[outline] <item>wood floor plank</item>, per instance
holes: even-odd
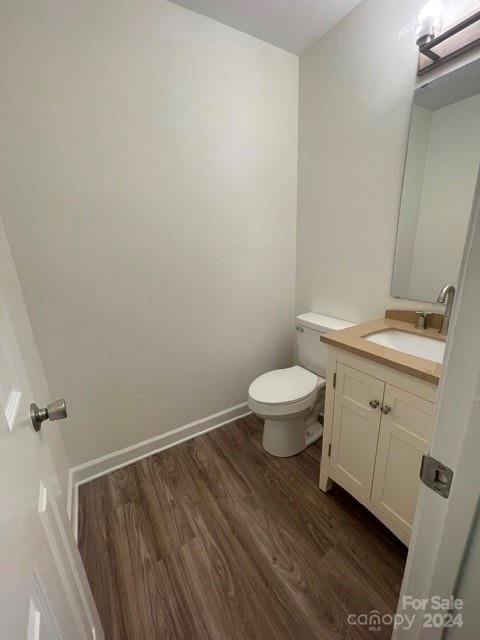
[[[216,500],[212,494],[204,493],[201,509],[193,516],[197,539],[201,540],[211,567],[209,574],[214,586],[223,594],[223,601],[226,612],[222,610],[218,617],[223,618],[235,609],[236,613],[223,630],[222,638],[249,638],[261,640],[265,638],[282,638],[296,640],[300,631],[303,638],[313,638],[310,623],[299,615],[288,600],[282,597],[283,592],[271,579],[271,569],[268,563],[258,561],[259,557],[251,553],[255,545],[255,539],[250,536],[254,532],[249,527],[249,535],[246,539],[243,535],[246,530],[244,521],[241,529],[237,529],[237,523],[226,509],[227,503]],[[239,501],[229,503],[230,505],[239,504]]]
[[[265,458],[266,464],[274,468],[274,476],[284,492],[288,492],[289,486],[294,482],[297,490],[290,495],[289,502],[295,502],[300,511],[305,510],[309,517],[325,532],[333,534],[335,539],[350,551],[356,562],[377,579],[377,583],[382,592],[388,592],[394,608],[398,591],[398,575],[403,572],[406,555],[406,547],[369,512],[342,489],[337,486],[327,495],[318,490],[316,479],[308,481],[303,474],[295,473],[299,456],[283,460],[269,456]],[[254,438],[256,448],[261,451],[260,439]],[[269,474],[264,476],[268,480]]]
[[[188,442],[154,455],[139,462],[140,474],[144,481],[153,483],[160,482],[164,482],[168,487],[177,500],[177,504],[181,504],[185,511],[194,510],[200,501],[200,495],[195,482],[191,480],[191,475],[189,472],[190,463],[183,455],[188,444]]]
[[[194,535],[182,506],[178,504],[166,483],[158,478],[153,482],[146,480],[140,481],[138,492],[139,498],[138,502],[145,515],[148,531],[146,535],[149,542],[153,541],[154,555],[158,561],[178,550],[185,543],[193,539]]]
[[[371,638],[368,628],[347,624],[348,613],[394,612],[406,556],[406,548],[367,511],[337,486],[327,496],[318,489],[321,442],[292,458],[282,460],[268,455],[261,446],[262,421],[253,414],[80,487],[79,498],[80,521],[79,546],[108,640],[338,640]],[[392,630],[384,627],[374,637],[387,638]]]
[[[114,575],[111,564],[106,531],[106,513],[110,511],[109,484],[109,477],[102,477],[83,486],[79,492],[79,546],[96,603],[103,624],[108,630],[110,640],[122,640],[125,636],[120,606],[113,581]]]
[[[308,627],[302,637],[311,638],[319,637],[331,639],[348,637],[348,628],[334,615],[327,618],[324,613],[338,611],[338,603],[331,596],[329,586],[325,581],[318,579],[325,554],[320,553],[313,541],[298,535],[298,528],[280,525],[268,508],[263,508],[252,503],[252,498],[231,505],[235,526],[241,527],[243,522],[249,522],[248,530],[240,531],[257,566],[263,566],[269,577],[269,582],[277,584],[277,594],[283,606],[296,611]]]
[[[142,519],[135,504],[129,503],[107,514],[107,535],[114,577],[113,582],[119,604],[125,631],[125,640],[144,640],[148,638],[173,638],[173,627],[170,610],[164,607],[164,602],[160,596],[159,581],[157,574],[157,563],[151,558],[146,544],[143,530]]]
[[[191,463],[197,458],[195,449],[204,445],[196,440],[193,444],[183,445],[176,452],[184,470],[187,485],[195,484],[198,497],[196,507],[188,512],[191,525],[195,532],[197,547],[199,540],[206,554],[199,552],[199,557],[207,557],[211,567],[201,574],[209,576],[209,582],[201,586],[202,599],[207,598],[207,608],[212,615],[219,597],[217,589],[225,602],[214,617],[220,627],[212,631],[213,637],[220,632],[222,638],[249,638],[262,640],[266,638],[299,638],[293,630],[301,628],[306,639],[312,637],[310,629],[299,619],[292,619],[287,602],[277,599],[267,572],[266,575],[248,552],[253,542],[248,539],[247,550],[240,543],[241,535],[233,526],[224,507],[238,502],[238,496],[228,500],[230,493],[221,491],[214,493],[212,489],[212,477],[208,474],[199,474],[197,466]],[[237,610],[234,623],[224,616],[231,614],[232,609]],[[188,549],[183,548],[182,555],[188,558]],[[181,501],[183,495],[181,489],[178,496]],[[209,617],[210,627],[213,620]],[[201,582],[197,581],[199,590]]]
[[[302,507],[299,494],[292,490],[294,483],[292,476],[285,482],[275,471],[271,469],[265,453],[241,443],[241,435],[233,428],[228,430],[219,430],[212,435],[212,439],[221,447],[226,448],[232,443],[232,439],[236,439],[238,448],[235,452],[235,462],[244,472],[245,481],[249,484],[251,492],[262,504],[266,505],[273,511],[278,522],[287,524],[293,521],[297,524],[302,535],[312,537],[317,545],[317,552],[325,552],[337,541],[331,528],[329,519],[321,523],[321,514],[317,514],[316,521],[311,517],[307,510]]]
[[[171,611],[175,626],[176,637],[185,640],[210,640],[214,635],[212,631],[212,624],[209,625],[209,608],[205,606],[205,601],[198,592],[190,571],[191,557],[195,557],[195,549],[198,544],[198,540],[192,539],[177,552],[166,557],[163,562],[162,576],[165,594],[165,604]]]
[[[109,488],[110,508],[113,509],[138,500],[138,492],[139,488],[138,481],[138,475],[136,471],[137,467],[133,464],[119,469],[113,472],[107,476]]]

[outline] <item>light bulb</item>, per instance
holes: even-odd
[[[430,0],[419,12],[417,24],[417,38],[416,40],[417,46],[421,46],[431,41],[434,37],[440,33],[443,25],[443,6],[440,0]]]

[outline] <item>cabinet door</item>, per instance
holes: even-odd
[[[370,500],[372,483],[381,416],[380,409],[384,393],[385,383],[371,376],[339,363],[336,370],[336,382],[332,437],[332,446],[330,456],[330,476],[358,499],[365,502]],[[376,408],[369,405],[370,401],[375,401],[380,405]]]
[[[386,384],[383,407],[389,407],[391,412],[382,415],[371,501],[379,515],[401,538],[405,543],[409,542],[416,504],[419,482],[419,473],[422,455],[426,450],[428,441],[433,427],[434,411],[434,404],[424,399]]]

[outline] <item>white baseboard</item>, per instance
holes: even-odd
[[[176,445],[247,415],[251,413],[247,403],[242,403],[170,431],[74,467],[69,469],[67,505],[67,511],[77,540],[78,531],[78,486],[161,451]]]

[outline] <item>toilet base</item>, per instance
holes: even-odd
[[[263,434],[263,448],[272,455],[278,457],[289,457],[297,454],[323,436],[323,426],[317,421],[313,424],[307,424],[305,415],[298,416],[284,419],[265,419]]]

